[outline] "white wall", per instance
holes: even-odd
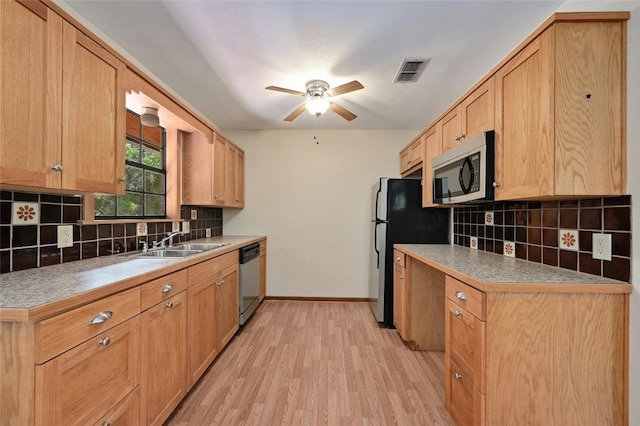
[[[368,298],[371,187],[379,176],[399,177],[399,152],[419,131],[325,131],[319,129],[319,145],[313,141],[313,131],[225,131],[225,135],[245,150],[246,207],[241,212],[225,208],[223,226],[224,234],[266,234],[268,238],[268,253],[267,296]]]

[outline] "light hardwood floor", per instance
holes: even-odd
[[[166,426],[201,425],[443,425],[455,424],[444,408],[444,352],[412,352],[401,340],[397,331],[378,327],[366,302],[270,301],[263,302],[250,320],[238,333],[168,420]]]

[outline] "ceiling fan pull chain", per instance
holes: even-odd
[[[316,141],[316,145],[319,145],[319,140],[317,136],[318,130],[318,123],[320,116],[321,115],[317,115],[316,118],[316,124],[315,129],[314,140]]]

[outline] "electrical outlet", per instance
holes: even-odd
[[[210,238],[211,236],[211,228],[206,228],[206,238]]]
[[[611,234],[593,234],[592,238],[593,250],[593,258],[602,260],[611,261]]]
[[[58,225],[57,228],[57,248],[64,248],[73,246],[73,225]]]
[[[197,220],[197,210],[191,210],[190,215],[191,219],[193,220]]]

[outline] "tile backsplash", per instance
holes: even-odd
[[[145,241],[149,244],[164,237],[175,228],[174,221],[148,222],[132,219],[130,223],[104,221],[97,224],[81,225],[77,222],[82,219],[83,205],[83,198],[78,196],[42,194],[8,191],[0,191],[0,273],[15,271],[137,250],[138,241]],[[222,235],[222,209],[196,206],[181,206],[181,217],[183,221],[189,221],[190,231],[185,235],[179,236],[179,241],[183,241],[205,237],[209,228],[212,237]],[[73,246],[64,248],[57,248],[57,225],[73,225]],[[139,224],[143,224],[147,235],[139,236]],[[174,238],[174,242],[178,242],[178,238]]]
[[[460,245],[505,255],[512,255],[521,259],[625,281],[630,281],[631,265],[631,196],[546,202],[516,202],[492,203],[484,205],[454,208],[454,244]],[[600,233],[611,234],[612,248],[612,256],[611,261],[592,259],[592,235]]]

